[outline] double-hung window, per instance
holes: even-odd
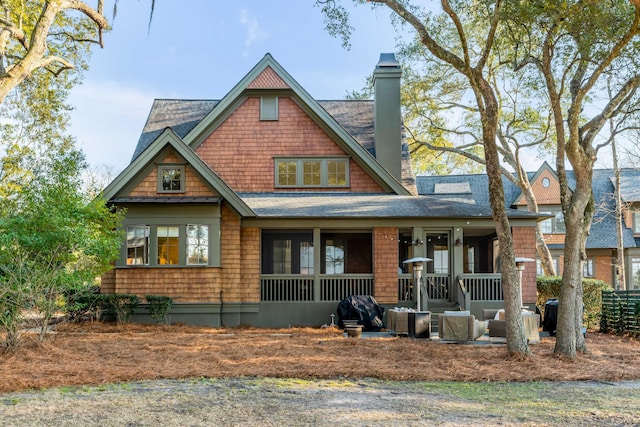
[[[594,262],[593,258],[587,258],[583,263],[583,277],[588,278],[596,277],[595,276],[594,266]]]
[[[275,159],[275,186],[282,188],[327,187],[348,187],[349,179],[349,159],[346,157],[338,157],[334,158],[279,158]]]
[[[187,265],[204,265],[208,264],[209,254],[209,227],[206,225],[199,225],[189,224],[187,227]]]
[[[126,234],[127,238],[126,243],[126,265],[149,265],[149,233],[150,227],[147,225],[133,225],[126,227]]]
[[[158,265],[179,264],[179,226],[157,226],[157,252],[158,256],[157,261]]]
[[[640,234],[640,211],[634,211],[633,214],[633,230],[634,234]]]
[[[553,217],[545,220],[540,223],[542,234],[562,234],[566,232],[566,230],[562,210],[559,208],[547,208],[544,210],[540,210],[540,213],[545,214],[553,215]]]

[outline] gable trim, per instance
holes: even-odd
[[[171,146],[209,185],[217,191],[224,200],[228,201],[232,209],[244,217],[254,217],[255,213],[246,204],[221,178],[210,169],[194,151],[189,148],[171,128],[166,128],[148,147],[117,176],[103,191],[103,196],[107,201],[111,201],[139,175],[141,171],[147,169],[167,146]]]
[[[533,186],[535,182],[539,180],[542,174],[546,171],[550,172],[557,182],[558,181],[558,177],[555,171],[551,168],[549,164],[545,161],[540,167],[529,181],[530,185]],[[525,197],[523,192],[521,191],[517,197],[516,197],[512,203],[513,207],[521,203]]]
[[[266,54],[262,59],[194,128],[185,135],[184,141],[194,151],[206,138],[210,134],[251,94],[263,94],[267,93],[275,95],[281,94],[290,96],[338,145],[384,189],[402,195],[410,195],[409,191],[394,177],[363,147],[305,90],[286,71],[270,54]],[[251,89],[250,84],[269,66],[291,89]]]

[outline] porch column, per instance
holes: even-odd
[[[535,232],[535,227],[531,226],[525,227],[513,227],[512,231],[515,253],[517,257],[536,259]],[[535,305],[537,298],[536,273],[536,269],[532,267],[522,271],[521,289],[522,295],[522,303],[526,305]]]
[[[398,237],[398,228],[394,227],[373,228],[374,270],[374,298],[381,304],[398,304],[398,288],[399,284],[398,275],[399,260]]]

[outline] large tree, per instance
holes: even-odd
[[[504,12],[514,50],[518,54],[513,60],[515,69],[530,74],[531,78],[544,82],[545,95],[552,110],[554,127],[557,141],[556,168],[560,182],[562,208],[566,225],[563,278],[558,316],[558,329],[555,352],[573,357],[586,348],[582,331],[582,263],[586,258],[585,247],[595,208],[592,191],[593,168],[598,152],[597,138],[610,119],[621,113],[640,83],[640,75],[637,61],[640,26],[640,0],[614,0],[605,2],[596,0],[568,1],[530,0],[526,2],[507,2]],[[573,169],[574,181],[570,182],[567,172],[568,166]],[[607,84],[611,89],[612,97],[606,97]]]
[[[520,304],[521,292],[515,262],[513,238],[505,207],[498,148],[496,144],[500,111],[498,98],[490,80],[487,65],[495,47],[496,35],[500,25],[503,4],[501,0],[494,1],[480,0],[468,2],[440,0],[441,14],[435,14],[429,10],[407,1],[391,0],[372,0],[367,2],[374,6],[383,6],[391,10],[395,19],[399,19],[403,25],[410,27],[425,48],[442,63],[447,64],[451,73],[455,73],[467,83],[474,101],[486,163],[492,214],[495,223],[500,249],[507,329],[507,349],[510,354],[527,355],[529,351],[524,333]],[[348,23],[347,11],[338,2],[318,0],[328,21],[327,27],[330,32],[348,37],[351,29]],[[448,26],[455,38],[445,37],[433,30],[435,21]],[[365,1],[356,0],[357,4]],[[469,28],[474,33],[472,38]]]
[[[118,225],[122,214],[110,210],[101,197],[88,199],[81,189],[81,175],[85,165],[82,154],[76,150],[66,149],[49,156],[34,170],[32,178],[22,186],[20,192],[14,193],[10,209],[0,208],[0,335],[5,339],[0,344],[0,349],[13,350],[18,342],[22,311],[27,308],[38,311],[43,320],[41,333],[43,337],[48,322],[54,312],[60,309],[60,302],[63,295],[71,291],[79,291],[93,285],[95,278],[111,268],[111,261],[117,257],[122,241],[122,231]]]
[[[95,44],[103,46],[102,33],[110,26],[103,14],[103,0],[97,0],[97,5],[94,9],[85,2],[77,0],[1,0],[0,8],[0,105],[9,93],[37,70],[43,70],[57,76],[68,70],[86,65],[80,52]]]
[[[478,110],[469,94],[469,86],[459,75],[450,72],[450,66],[432,55],[420,41],[401,42],[399,54],[404,63],[403,98],[403,119],[407,129],[414,162],[436,174],[450,174],[456,169],[484,168],[485,164],[481,127],[478,119]],[[502,168],[503,177],[521,189],[529,211],[540,212],[522,159],[537,150],[546,155],[552,150],[554,140],[552,131],[550,108],[538,95],[536,83],[514,71],[503,59],[509,55],[510,45],[501,42],[492,52],[486,63],[487,79],[496,95],[500,111],[497,132],[497,148]],[[545,275],[556,275],[551,254],[546,244],[540,222],[536,227],[536,249]],[[441,38],[455,39],[456,35],[441,20],[435,22],[432,31],[438,32]],[[465,28],[469,38],[482,37],[483,33],[475,33],[472,28]],[[467,24],[477,25],[477,20]]]

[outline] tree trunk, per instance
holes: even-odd
[[[623,220],[624,208],[621,195],[620,187],[621,183],[620,170],[618,164],[615,136],[611,141],[612,154],[613,160],[613,169],[615,182],[614,195],[616,226],[617,245],[616,262],[616,289],[626,290],[626,280],[624,254],[623,227]],[[613,131],[613,123],[611,120],[611,131]]]
[[[515,263],[515,254],[510,224],[506,212],[500,165],[496,143],[496,132],[498,120],[498,104],[490,87],[487,82],[479,77],[485,111],[482,117],[483,143],[485,148],[486,168],[489,185],[489,197],[500,249],[502,282],[505,312],[507,350],[510,355],[519,354],[528,356],[529,352],[521,311],[521,289],[518,272]]]
[[[583,302],[582,267],[585,256],[585,244],[591,222],[594,207],[591,187],[592,179],[592,168],[584,168],[580,170],[573,170],[576,175],[576,187],[570,198],[569,209],[565,209],[565,222],[570,225],[566,227],[563,276],[558,311],[558,318],[556,342],[554,352],[574,358],[578,351],[585,352],[586,348],[582,332],[583,318]]]

